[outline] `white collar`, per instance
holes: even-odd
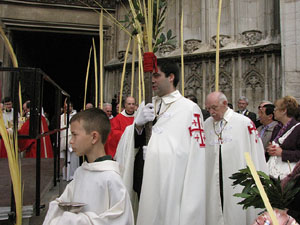
[[[119,165],[119,163],[115,161],[110,160],[107,160],[103,161],[90,163],[84,162],[82,164],[82,168],[91,171],[114,171],[119,174],[120,174]]]
[[[234,111],[228,107],[227,110],[224,115],[223,118],[227,123],[233,114],[234,112]]]
[[[228,122],[232,115],[233,115],[234,111],[228,107],[226,111],[223,116],[223,118],[219,121],[214,121],[215,123],[216,124],[221,121],[223,120],[227,122]]]
[[[172,92],[171,93],[161,97],[157,96],[153,97],[153,102],[161,101],[159,100],[161,99],[165,105],[169,104],[176,101],[182,97],[182,96],[178,90],[176,90]]]
[[[136,113],[136,111],[131,115],[127,114],[125,110],[125,108],[121,113],[123,116],[128,117],[134,117]]]

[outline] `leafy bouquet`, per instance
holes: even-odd
[[[289,205],[294,199],[296,195],[300,190],[300,187],[296,187],[296,184],[299,178],[294,179],[287,183],[283,189],[281,185],[281,181],[279,177],[276,179],[270,177],[263,172],[258,170],[258,174],[266,193],[273,208],[282,209],[286,209]],[[242,192],[234,194],[235,197],[240,197],[244,199],[237,204],[243,205],[243,209],[246,209],[251,206],[255,208],[260,208],[264,209],[265,208],[264,204],[254,180],[251,174],[249,167],[246,168],[239,170],[239,172],[233,174],[230,179],[234,180],[233,186],[240,185],[244,186]]]
[[[294,179],[289,180],[283,188],[281,182],[280,178],[275,179],[271,177],[260,171],[257,171],[258,175],[260,179],[272,207],[275,208],[274,212],[279,224],[292,225],[296,225],[298,224],[295,219],[287,214],[287,210],[290,204],[294,201],[295,197],[300,191],[300,187],[296,187],[299,180],[300,175]],[[265,207],[264,203],[250,171],[249,166],[232,175],[230,179],[234,179],[233,186],[240,185],[244,186],[242,193],[237,193],[233,195],[236,197],[240,197],[244,199],[237,204],[243,205],[243,209],[246,209],[251,206],[255,208],[260,208],[264,209]],[[265,211],[257,217],[253,224],[254,225],[273,224],[270,215]]]

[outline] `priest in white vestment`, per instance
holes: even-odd
[[[232,196],[236,193],[240,193],[243,187],[239,185],[234,188],[232,185],[233,181],[229,177],[233,174],[246,167],[246,161],[244,157],[244,152],[249,152],[257,170],[267,172],[267,166],[264,155],[264,149],[253,122],[248,118],[235,112],[227,106],[227,98],[222,92],[213,92],[208,95],[206,99],[206,107],[212,116],[205,121],[204,126],[206,141],[206,187],[207,191],[206,212],[206,225],[249,225],[253,223],[258,214],[261,210],[255,210],[252,206],[246,210],[242,210],[242,205],[236,204],[244,199]]]
[[[60,157],[61,159],[65,158],[67,153],[67,166],[64,165],[63,169],[63,180],[69,181],[72,180],[76,169],[79,167],[79,157],[74,153],[72,148],[70,144],[66,144],[66,139],[68,135],[68,142],[70,141],[71,137],[71,132],[69,128],[68,131],[65,129],[60,132]],[[70,102],[69,107],[69,121],[77,112],[73,107],[73,103]],[[67,125],[67,115],[68,114],[64,113],[61,116],[61,128],[65,128]],[[67,105],[63,106],[67,108]]]
[[[134,125],[127,127],[120,141],[115,158],[119,161],[122,169],[122,176],[126,186],[133,198],[132,186],[133,180],[133,163],[135,155],[134,146],[134,129],[139,130],[146,122],[151,121],[156,117],[156,122],[152,130],[152,135],[146,149],[144,169],[140,199],[137,220],[137,225],[205,225],[205,140],[203,128],[203,119],[201,111],[198,105],[182,96],[175,88],[179,79],[179,72],[175,63],[169,62],[158,62],[158,71],[153,73],[152,80],[153,89],[157,96],[153,98],[153,102],[146,105],[141,104],[135,119]]]
[[[12,128],[13,126],[14,112],[12,100],[10,97],[5,97],[3,101],[3,112],[2,112],[4,123],[6,128]],[[18,117],[20,117],[19,113],[18,112]]]

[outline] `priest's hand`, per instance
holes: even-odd
[[[137,127],[141,127],[145,125],[146,123],[154,120],[155,116],[154,107],[152,103],[148,103],[147,105],[143,106],[140,113],[137,116],[135,120],[135,124]]]

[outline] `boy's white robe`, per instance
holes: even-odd
[[[239,114],[228,108],[224,116],[223,125],[227,122],[223,130],[222,135],[223,143],[221,147],[222,158],[224,209],[223,215],[222,212],[220,195],[219,176],[219,143],[213,124],[214,122],[216,131],[220,125],[219,123],[215,123],[212,117],[208,118],[205,122],[204,125],[206,140],[206,185],[207,191],[206,212],[206,225],[244,225],[253,224],[258,212],[263,210],[255,210],[252,206],[246,210],[242,210],[242,205],[238,205],[237,203],[244,199],[232,196],[236,193],[241,193],[243,186],[239,185],[234,188],[232,185],[233,180],[229,178],[231,175],[238,172],[238,170],[246,168],[246,161],[244,157],[244,152],[249,152],[257,170],[267,172],[267,165],[265,159],[263,146],[253,123],[251,120],[243,115]]]
[[[185,98],[177,91],[176,91],[162,98],[163,102],[160,112],[164,112],[153,127],[152,135],[148,144],[144,168],[144,173],[138,214],[137,225],[205,225],[205,148],[203,126],[203,118],[200,108],[193,102]],[[132,191],[132,187],[133,165],[135,153],[133,142],[134,136],[134,126],[132,125],[126,129],[118,146],[116,158],[120,163],[121,168],[123,168],[122,175],[125,184],[129,191]],[[154,98],[154,102],[157,106],[160,101]]]
[[[73,181],[69,183],[61,196],[57,199],[51,202],[50,201],[49,209],[43,224],[46,225],[67,225],[65,224],[80,225],[133,225],[134,221],[130,199],[126,189],[119,174],[119,165],[117,162],[110,160],[105,160],[105,161],[90,163],[85,162],[76,170]],[[80,213],[72,213],[62,210],[58,205],[59,202],[78,202],[87,204]]]

